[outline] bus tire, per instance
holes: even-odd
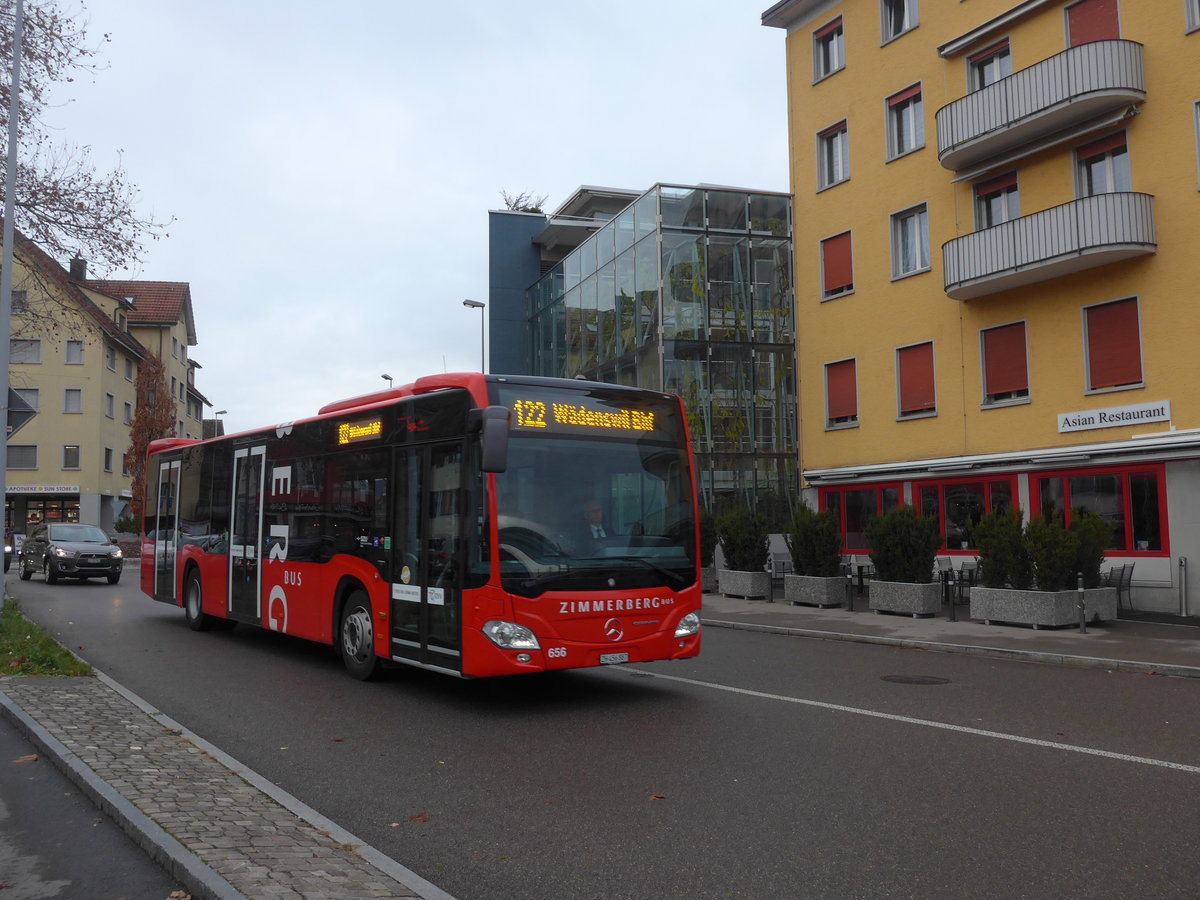
[[[211,617],[202,612],[202,595],[200,578],[197,571],[192,569],[185,578],[184,593],[184,606],[185,618],[189,628],[194,631],[204,631],[211,625]]]
[[[368,680],[374,677],[379,669],[379,660],[374,651],[374,639],[371,607],[366,592],[356,589],[347,596],[341,614],[338,633],[339,648],[343,663],[348,673],[357,680]]]

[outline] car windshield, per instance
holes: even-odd
[[[53,541],[95,543],[108,543],[108,538],[104,531],[95,526],[71,524],[49,526],[49,539]]]

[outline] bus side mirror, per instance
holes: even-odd
[[[501,473],[506,471],[507,465],[509,427],[510,423],[510,411],[504,406],[490,406],[478,411],[480,419],[481,470],[486,473]]]

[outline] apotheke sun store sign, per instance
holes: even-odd
[[[1146,423],[1167,421],[1171,420],[1170,401],[1162,401],[1058,414],[1058,432],[1063,433]]]

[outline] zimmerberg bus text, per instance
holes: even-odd
[[[640,598],[570,601],[560,601],[560,614],[595,612],[633,611],[647,609],[656,609],[668,606],[673,606],[675,602],[674,598],[645,597]]]

